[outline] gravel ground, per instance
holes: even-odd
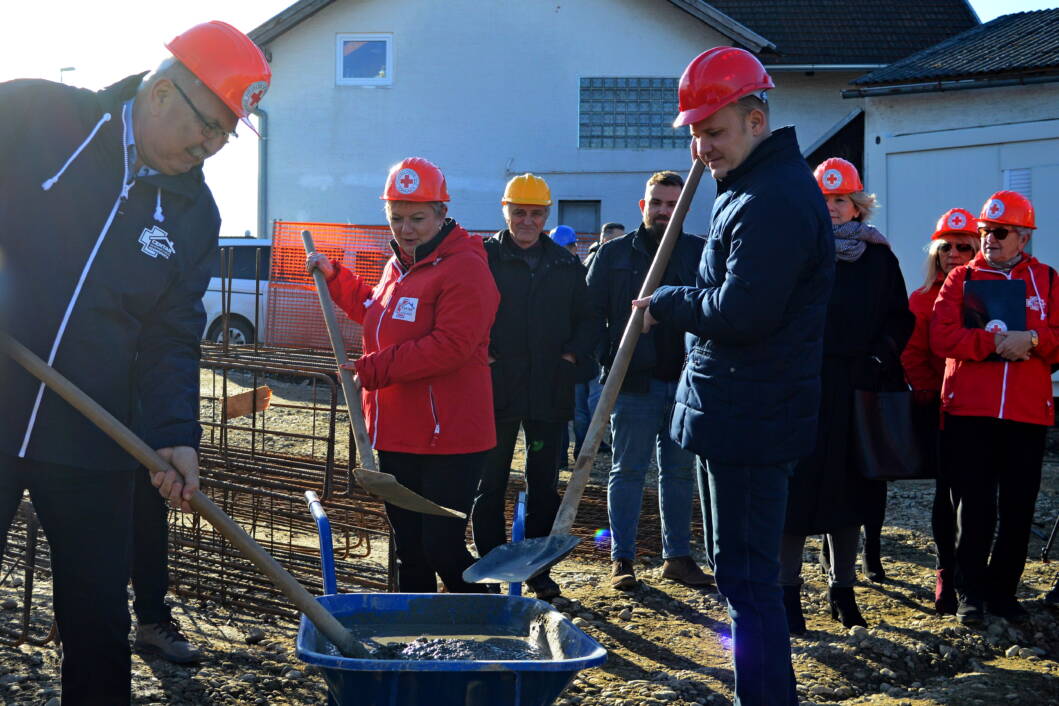
[[[814,560],[818,541],[810,541],[805,556],[803,602],[810,633],[793,641],[794,662],[803,704],[1033,704],[1059,704],[1059,610],[1040,600],[1055,580],[1056,570],[1038,561],[1042,542],[1035,536],[1019,596],[1031,613],[1031,621],[1018,627],[993,618],[979,631],[959,626],[952,617],[937,617],[932,610],[933,566],[929,521],[933,490],[930,481],[891,484],[882,548],[888,581],[879,585],[863,581],[856,594],[870,628],[843,629],[827,612],[824,579]],[[608,588],[608,566],[600,561],[566,560],[553,573],[565,592],[554,604],[609,650],[608,662],[579,675],[556,703],[592,706],[635,706],[655,704],[730,704],[733,695],[727,611],[716,592],[689,589],[660,578],[660,556],[645,555],[636,564],[641,586],[628,594]],[[136,654],[133,663],[135,704],[324,704],[322,677],[294,656],[295,623],[270,617],[250,619],[214,605],[192,606],[176,601],[176,612],[191,639],[206,651],[203,665],[185,668]],[[54,645],[0,647],[0,704],[57,704],[59,655]],[[1059,438],[1054,431],[1035,522],[1037,531],[1047,533],[1059,511]],[[6,574],[0,588],[0,627],[15,623],[22,601],[19,574]],[[51,597],[48,581],[38,583],[34,604],[46,606]],[[48,612],[37,608],[38,627]]]

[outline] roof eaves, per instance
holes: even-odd
[[[766,50],[777,51],[776,45],[769,40],[733,18],[701,0],[668,0],[674,5],[700,20],[736,42],[756,53]]]
[[[248,33],[248,35],[254,42],[263,47],[321,10],[334,2],[336,0],[299,0],[290,6]]]
[[[988,75],[949,77],[930,80],[919,79],[903,83],[895,82],[842,90],[841,95],[842,99],[865,98],[932,93],[950,92],[975,89],[1034,85],[1059,82],[1059,67],[1053,70],[1019,74],[1007,74],[1002,76]]]

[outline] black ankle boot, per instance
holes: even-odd
[[[862,569],[865,575],[873,582],[881,582],[886,580],[886,574],[881,562],[880,547],[881,527],[864,526],[864,552],[862,558]]]
[[[848,628],[858,625],[868,627],[856,603],[853,587],[828,587],[828,600],[830,605],[832,618],[841,622],[844,627]]]
[[[800,636],[806,634],[806,626],[800,602],[800,586],[793,586],[783,585],[783,601],[790,635]]]

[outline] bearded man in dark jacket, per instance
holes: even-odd
[[[683,331],[666,324],[639,338],[611,416],[613,461],[608,483],[608,514],[611,536],[611,587],[629,591],[637,585],[633,563],[645,479],[653,454],[657,464],[664,564],[662,577],[697,586],[713,584],[691,558],[690,539],[694,456],[674,443],[668,434],[676,387],[684,357]],[[604,378],[617,352],[631,310],[630,303],[639,292],[683,186],[681,175],[669,171],[653,174],[646,184],[644,197],[640,202],[643,223],[633,232],[603,244],[593,260],[588,277],[589,293],[596,312],[606,323]],[[670,285],[692,285],[695,281],[695,270],[703,245],[702,237],[681,233],[662,279]]]
[[[201,302],[215,257],[220,217],[200,164],[224,146],[241,116],[244,120],[267,89],[271,74],[262,53],[245,35],[225,23],[213,22],[195,26],[166,45],[173,55],[149,77],[133,75],[97,93],[36,79],[0,83],[0,287],[3,325],[8,332],[139,434],[176,469],[150,479],[163,498],[184,510],[198,486],[198,358],[205,317]],[[63,645],[62,700],[65,705],[130,703],[129,616],[127,602],[134,489],[139,471],[135,460],[79,413],[5,356],[0,359],[0,409],[6,424],[0,426],[0,529],[3,537],[26,489],[51,545],[55,617]],[[153,521],[164,529],[164,504],[158,503]]]

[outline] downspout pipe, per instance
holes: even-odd
[[[257,205],[257,238],[266,238],[272,236],[268,226],[268,116],[267,112],[260,108],[256,108],[252,111],[258,118],[258,130],[260,136],[258,142],[258,172]]]

